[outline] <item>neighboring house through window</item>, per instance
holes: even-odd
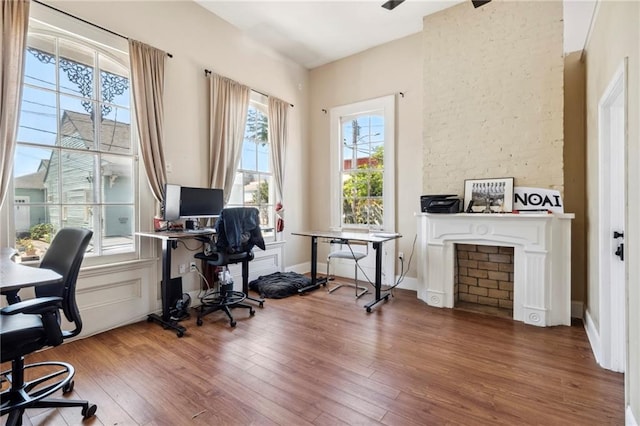
[[[263,235],[266,240],[275,238],[274,225],[275,218],[274,203],[275,194],[271,158],[271,149],[268,138],[268,106],[266,97],[252,90],[249,105],[241,158],[234,182],[233,188],[227,206],[253,206],[258,208],[260,212],[261,227]]]
[[[88,255],[104,255],[133,252],[137,197],[135,188],[137,183],[136,140],[132,133],[131,88],[126,40],[117,40],[118,49],[106,48],[102,39],[99,44],[82,35],[57,28],[40,19],[31,17],[25,62],[23,92],[14,165],[14,224],[17,248],[22,256],[41,257],[54,235],[62,227],[83,227],[94,231]],[[91,27],[91,35],[98,31]]]

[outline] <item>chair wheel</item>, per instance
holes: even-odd
[[[250,316],[254,316],[255,315],[255,311],[256,310],[252,309],[249,311],[250,315]]]
[[[264,307],[264,303],[262,302],[260,302],[259,305],[260,308],[263,308]]]
[[[196,323],[198,326],[202,326],[203,324],[203,320],[200,318],[198,318],[196,322]]]
[[[178,338],[179,336],[179,338],[184,336],[184,332],[182,331],[177,331],[176,334]]]
[[[71,381],[64,385],[62,389],[63,394],[66,394],[72,392],[74,388],[74,382],[72,379]]]
[[[97,405],[95,404],[89,404],[87,407],[82,409],[82,411],[83,419],[87,419],[94,416],[97,410]]]
[[[367,307],[366,310],[366,312],[370,313],[372,311],[371,308],[372,307]]]
[[[236,325],[236,321],[230,321],[230,325],[231,327],[235,327]]]

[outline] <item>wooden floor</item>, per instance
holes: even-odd
[[[75,389],[70,396],[91,400],[99,406],[96,417],[83,423],[95,425],[336,425],[340,424],[431,425],[624,425],[623,376],[597,367],[581,323],[570,327],[537,328],[507,319],[456,310],[431,308],[416,298],[415,292],[396,290],[393,298],[376,306],[370,315],[362,307],[372,296],[368,294],[355,302],[351,288],[343,288],[329,295],[323,288],[304,296],[267,300],[263,309],[258,308],[253,318],[244,310],[236,310],[237,326],[231,329],[223,314],[217,312],[205,318],[203,327],[196,326],[194,317],[182,322],[188,329],[183,339],[153,323],[141,322],[35,354],[26,361],[56,359],[71,362],[76,368]],[[41,411],[28,409],[24,424],[43,425],[81,424],[79,408]]]

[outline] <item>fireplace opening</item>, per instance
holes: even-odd
[[[461,244],[455,244],[454,303],[454,308],[494,315],[502,317],[513,318],[514,277],[514,248],[506,246],[496,246]]]

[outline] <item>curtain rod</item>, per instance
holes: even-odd
[[[34,2],[63,14],[77,20],[97,28],[114,35],[125,39],[129,41],[129,38],[113,31],[78,17],[69,13],[47,4],[42,2],[38,0],[31,0]],[[167,57],[173,58],[172,54],[167,52]]]
[[[271,96],[255,89],[251,88],[251,90],[264,96],[269,97]],[[212,73],[212,71],[207,69],[204,70],[205,76],[207,76]],[[289,103],[290,107],[294,107],[294,104]]]

